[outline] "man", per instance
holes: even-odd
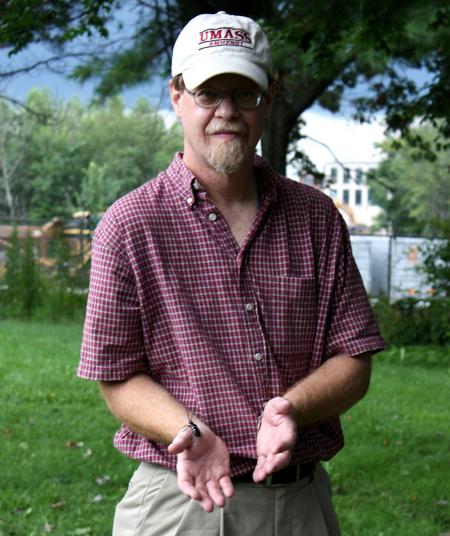
[[[141,463],[116,511],[113,534],[120,536],[194,534],[223,535],[335,535],[340,533],[331,503],[329,482],[319,460],[328,460],[344,445],[338,417],[366,393],[370,375],[370,355],[383,346],[352,256],[345,224],[329,199],[316,190],[279,176],[255,153],[273,98],[270,51],[266,36],[252,19],[220,13],[195,17],[182,31],[174,47],[170,91],[173,107],[184,129],[184,149],[165,172],[113,204],[95,232],[89,298],[79,375],[99,382],[108,407],[124,423],[115,438],[115,447]]]

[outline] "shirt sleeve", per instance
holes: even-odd
[[[139,302],[133,271],[124,253],[113,243],[108,243],[104,236],[118,236],[119,232],[114,228],[114,222],[106,214],[100,228],[96,232],[93,243],[88,301],[81,350],[81,357],[77,373],[79,377],[93,380],[114,381],[126,379],[132,375],[147,370],[147,364],[144,347]]]
[[[322,354],[324,360],[339,354],[346,354],[352,356],[367,352],[374,353],[384,348],[384,342],[379,331],[362,279],[352,253],[350,239],[346,224],[337,210],[333,208],[334,214],[326,242],[323,248],[323,261],[320,267],[322,272],[319,278],[321,282],[321,291],[319,295],[319,322],[324,330],[323,338],[325,342]]]

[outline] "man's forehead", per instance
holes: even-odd
[[[260,89],[258,85],[253,81],[247,77],[232,73],[227,73],[212,77],[202,83],[199,87],[209,87],[219,89],[229,89],[237,88]]]

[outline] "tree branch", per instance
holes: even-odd
[[[0,94],[0,99],[1,99],[15,105],[20,107],[30,114],[37,118],[40,122],[48,123],[49,115],[35,110],[23,102],[19,100],[4,94]]]

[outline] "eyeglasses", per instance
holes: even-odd
[[[195,103],[200,107],[208,109],[218,107],[222,102],[226,94],[230,94],[233,101],[241,110],[252,110],[258,108],[265,93],[256,91],[251,89],[246,89],[223,91],[211,88],[200,88],[193,91],[186,90],[190,95],[194,97]]]

